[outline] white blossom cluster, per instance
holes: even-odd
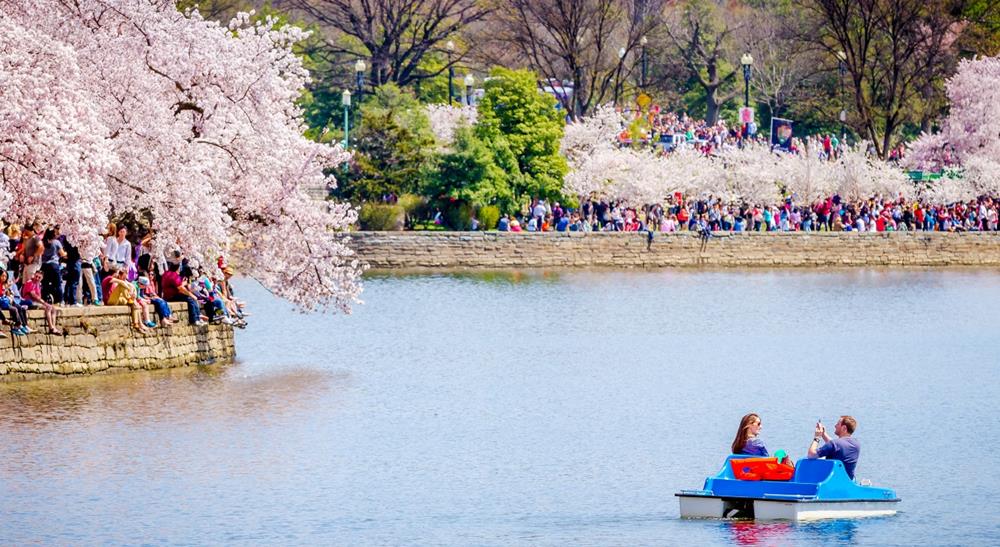
[[[908,160],[912,167],[936,170],[949,167],[960,168],[959,172],[953,172],[931,185],[930,192],[939,199],[948,202],[971,199],[978,195],[1000,195],[1000,73],[1000,57],[989,57],[962,61],[956,73],[946,85],[950,104],[949,115],[943,120],[940,133],[925,134],[912,145]]]
[[[476,123],[478,113],[476,107],[470,105],[454,106],[442,104],[430,104],[425,108],[431,128],[440,146],[447,147],[451,145],[456,131],[460,126],[470,126]]]
[[[333,306],[346,312],[358,298],[360,269],[341,232],[355,220],[355,211],[347,205],[320,205],[308,199],[300,187],[334,185],[323,170],[342,164],[349,156],[339,147],[315,143],[303,137],[304,123],[296,102],[309,75],[290,48],[304,31],[269,20],[253,22],[248,13],[235,19],[228,27],[204,20],[195,12],[180,14],[172,1],[128,0],[3,0],[0,5],[0,216],[10,223],[36,219],[61,225],[63,232],[90,255],[98,248],[98,234],[111,216],[131,211],[151,216],[157,245],[177,245],[209,265],[224,252],[246,273],[277,294],[309,309]]]
[[[583,197],[595,196],[610,199],[622,199],[636,204],[659,202],[676,193],[692,197],[714,196],[734,203],[773,204],[791,195],[801,202],[808,202],[838,194],[850,200],[878,195],[888,198],[913,197],[915,187],[903,171],[896,166],[868,157],[863,146],[847,148],[836,161],[827,161],[808,151],[800,154],[777,153],[765,145],[754,144],[739,148],[724,148],[712,155],[706,155],[692,148],[683,146],[665,155],[652,148],[620,147],[615,138],[624,126],[625,121],[612,107],[602,107],[592,116],[567,125],[561,147],[570,164],[570,171],[564,179],[564,192]]]

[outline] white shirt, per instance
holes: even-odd
[[[118,243],[114,260],[121,264],[131,265],[132,253],[132,244],[126,239]]]
[[[118,244],[116,238],[113,236],[109,236],[106,240],[105,245],[104,254],[106,258],[110,261],[114,261],[117,250]]]

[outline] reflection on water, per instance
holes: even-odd
[[[561,281],[564,277],[565,270],[534,269],[536,270],[501,270],[491,271],[469,270],[457,270],[446,273],[429,273],[417,271],[392,273],[381,271],[366,274],[365,278],[371,280],[414,280],[447,279],[451,282],[464,282],[506,285],[515,285],[529,283],[556,283]]]
[[[42,427],[52,422],[82,420],[90,416],[102,414],[137,423],[157,422],[186,423],[224,418],[266,420],[286,414],[293,414],[321,398],[326,404],[337,403],[336,391],[350,384],[350,373],[301,368],[283,371],[273,375],[241,376],[238,366],[217,365],[179,368],[136,373],[129,373],[0,384],[0,430],[21,428]]]
[[[856,543],[857,520],[831,520],[801,523],[777,522],[759,522],[744,520],[728,520],[722,522],[721,526],[728,531],[732,544],[739,545],[787,545],[797,539],[802,540],[808,538],[820,543],[831,545],[852,545]]]
[[[368,276],[364,304],[352,316],[304,315],[247,281],[237,287],[256,312],[248,329],[237,333],[237,364],[0,385],[0,544],[165,544],[510,545],[910,545],[926,543],[1000,544],[1000,532],[992,506],[977,494],[1000,491],[1000,475],[979,472],[995,465],[995,451],[983,437],[996,423],[998,338],[987,312],[1000,302],[1000,273],[974,270],[863,270],[823,271],[701,270],[465,273],[453,275]],[[739,417],[751,410],[763,415],[767,447],[803,456],[817,416],[832,424],[845,411],[856,416],[863,450],[858,475],[897,489],[902,501],[898,517],[799,524],[679,520],[675,491],[699,487],[722,464]],[[934,444],[962,454],[943,474],[940,459],[927,455],[926,424],[935,424]]]
[[[721,525],[728,530],[733,544],[742,545],[778,545],[787,543],[793,526],[789,523],[775,522],[759,522],[739,520],[735,521],[726,521]]]

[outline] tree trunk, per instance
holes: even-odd
[[[714,125],[718,122],[720,106],[717,96],[718,94],[718,87],[713,87],[706,90],[706,124],[710,125]]]

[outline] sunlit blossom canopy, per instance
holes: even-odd
[[[108,220],[128,212],[149,220],[158,246],[175,245],[210,265],[223,254],[273,292],[306,308],[336,307],[347,312],[358,296],[360,267],[340,232],[355,220],[355,212],[346,204],[319,204],[308,199],[301,188],[332,185],[335,180],[324,172],[348,159],[344,150],[304,139],[302,115],[295,104],[309,76],[290,46],[305,36],[302,30],[270,21],[254,22],[245,13],[227,26],[204,20],[196,13],[182,14],[167,0],[0,0],[0,216],[10,223],[37,220],[57,224],[91,257],[98,247],[100,233]]]
[[[886,199],[913,198],[917,190],[900,168],[867,155],[863,144],[846,148],[836,161],[819,160],[817,150],[806,150],[799,154],[777,153],[765,144],[748,144],[742,147],[724,147],[708,155],[685,145],[664,156],[650,147],[620,146],[616,137],[630,122],[609,105],[597,109],[593,115],[566,125],[562,149],[570,164],[570,171],[564,179],[564,191],[571,195],[627,201],[635,205],[657,203],[677,193],[696,198],[714,197],[728,202],[769,205],[791,196],[801,202],[809,202],[838,194],[851,200],[878,196]]]

